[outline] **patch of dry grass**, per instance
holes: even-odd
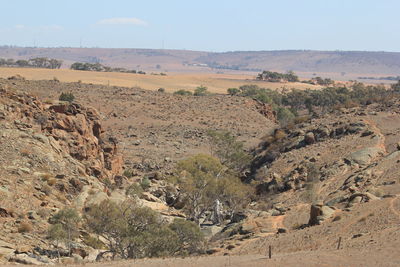
[[[4,68],[0,68],[0,77],[5,78],[18,74],[29,80],[53,80],[56,76],[58,81],[65,82],[77,82],[98,84],[114,86],[134,87],[135,86],[150,90],[157,90],[162,87],[168,92],[173,92],[179,90],[187,90],[194,91],[195,88],[201,85],[207,86],[209,92],[226,94],[228,88],[236,88],[246,84],[257,84],[258,86],[272,89],[287,88],[305,89],[308,88],[315,89],[320,87],[302,83],[273,83],[262,81],[255,81],[253,75],[233,74],[196,73],[186,74],[180,74],[170,73],[166,76],[155,75],[107,72],[78,71],[66,69],[56,69]]]

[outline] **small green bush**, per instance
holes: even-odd
[[[234,95],[239,95],[240,91],[238,88],[228,88],[227,91],[228,94],[233,96]]]
[[[207,87],[203,86],[200,86],[196,88],[194,92],[194,96],[204,96],[208,94]]]
[[[72,93],[61,93],[61,94],[59,98],[60,101],[64,101],[72,103],[74,101],[75,97]]]
[[[150,181],[148,177],[144,177],[144,179],[143,177],[140,183],[140,185],[144,191],[145,190],[148,189],[150,186]]]
[[[176,91],[173,93],[174,95],[189,96],[193,95],[194,94],[190,91],[181,89],[181,90]]]
[[[136,196],[140,197],[143,192],[143,186],[137,183],[133,183],[135,184],[132,184],[126,189],[125,194],[132,197]]]

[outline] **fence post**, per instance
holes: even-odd
[[[338,251],[340,248],[342,237],[339,237],[337,248]]]
[[[273,246],[269,245],[269,259],[273,258],[272,257],[272,247]]]

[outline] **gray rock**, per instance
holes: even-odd
[[[352,153],[345,158],[347,161],[361,165],[366,165],[370,163],[372,159],[376,158],[378,156],[383,153],[382,149],[381,148],[373,147],[368,147]]]

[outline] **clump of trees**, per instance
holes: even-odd
[[[190,219],[199,224],[202,217],[208,211],[213,210],[215,214],[214,223],[220,223],[223,219],[221,214],[223,209],[226,217],[230,218],[237,211],[245,207],[249,200],[250,190],[248,186],[242,183],[240,179],[226,166],[225,166],[216,158],[212,156],[204,154],[199,154],[181,161],[177,165],[176,174],[173,178],[173,182],[178,186],[185,201],[184,211],[186,212]]]
[[[94,244],[107,247],[108,250],[99,255],[100,259],[102,254],[111,253],[112,257],[116,257],[126,259],[150,257],[156,257],[186,255],[204,252],[204,237],[199,228],[195,223],[181,219],[176,219],[170,223],[166,223],[158,213],[147,207],[142,207],[133,199],[129,199],[121,203],[116,203],[110,200],[105,200],[99,204],[95,204],[86,208],[82,218],[75,209],[67,208],[60,211],[50,218],[50,226],[48,230],[48,238],[54,242],[60,257],[60,245],[63,244],[67,247],[70,256],[73,248],[73,243],[79,236],[79,229],[84,228],[102,238],[103,243],[96,237]]]
[[[283,125],[293,120],[296,118],[300,111],[307,110],[311,115],[318,112],[323,113],[332,111],[341,107],[353,107],[362,105],[366,105],[374,103],[386,103],[394,97],[400,97],[400,82],[392,85],[390,89],[386,88],[381,85],[366,85],[362,83],[356,82],[349,86],[342,85],[338,86],[333,85],[317,90],[313,90],[309,89],[305,90],[293,89],[280,92],[273,90],[260,87],[256,85],[245,85],[238,88],[228,88],[228,94],[246,97],[250,97],[261,102],[270,104],[277,114],[278,119]]]
[[[139,70],[140,71],[135,70],[131,70],[119,67],[115,68],[103,65],[99,63],[75,62],[70,67],[71,69],[76,70],[88,71],[107,72],[114,72],[129,73],[146,74],[146,72]]]
[[[113,258],[117,256],[124,259],[135,258],[186,255],[201,252],[203,248],[204,240],[199,228],[196,224],[182,219],[176,219],[172,223],[168,224],[164,222],[159,214],[147,207],[140,207],[136,201],[128,200],[118,204],[108,200],[104,200],[101,204],[90,206],[84,216],[87,227],[96,234],[102,237],[106,242],[108,252],[112,253]]]
[[[9,59],[0,58],[0,66],[13,67],[23,67],[40,68],[55,69],[59,69],[62,65],[63,61],[55,59],[43,57],[37,57],[39,58],[34,58],[26,60],[22,59],[19,60]]]
[[[265,69],[263,72],[257,75],[256,79],[259,80],[271,82],[298,82],[299,80],[298,76],[292,71],[288,71],[287,73],[281,73],[269,71],[265,71]]]
[[[313,78],[310,80],[305,80],[301,82],[304,83],[315,85],[319,85],[326,86],[333,85],[335,83],[332,79],[328,78],[322,78],[318,76],[314,78]]]

